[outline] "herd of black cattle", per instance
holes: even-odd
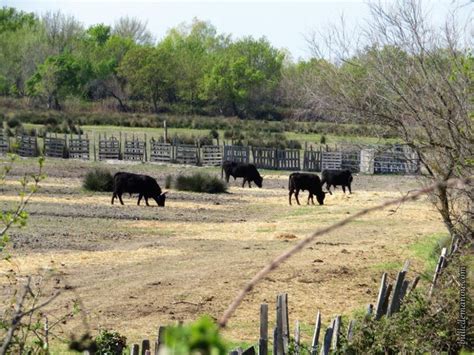
[[[350,170],[322,170],[321,180],[317,174],[295,172],[289,175],[289,205],[291,205],[293,193],[299,206],[300,203],[298,198],[300,190],[309,192],[307,204],[311,202],[314,206],[314,194],[320,205],[323,205],[326,193],[322,190],[325,183],[327,191],[331,194],[330,187],[342,186],[344,194],[346,186],[351,194],[351,185],[353,178]],[[146,205],[149,206],[148,199],[153,198],[159,206],[164,207],[167,192],[163,192],[155,179],[149,176],[125,172],[119,172],[114,175],[113,195],[111,203],[114,203],[115,198],[118,198],[121,204],[124,204],[122,198],[123,193],[138,194],[138,206],[142,199],[144,198]],[[226,161],[222,165],[222,173],[221,177],[223,178],[225,172],[225,179],[228,184],[231,175],[234,179],[243,178],[242,188],[247,181],[249,188],[253,181],[258,187],[262,187],[263,179],[256,168],[254,164],[241,163]]]

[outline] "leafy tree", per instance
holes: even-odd
[[[44,61],[47,54],[47,46],[45,42],[44,33],[38,20],[34,15],[16,11],[15,9],[7,8],[0,9],[0,49],[0,67],[1,91],[5,94],[23,96],[25,93],[25,84],[27,80],[34,72],[38,64]]]
[[[46,99],[48,108],[57,110],[61,109],[60,100],[64,98],[69,94],[78,94],[80,87],[81,77],[87,75],[84,75],[79,64],[72,55],[66,54],[48,57],[44,63],[39,66],[37,71],[27,83],[29,92],[32,96],[38,96]]]
[[[139,47],[131,49],[124,57],[118,69],[119,75],[127,80],[135,97],[142,97],[151,102],[155,112],[159,111],[159,102],[167,102],[172,101],[175,95],[175,85],[173,73],[174,66],[172,52],[168,42],[165,42],[156,47]]]
[[[218,106],[223,113],[245,117],[257,112],[265,102],[266,98],[271,97],[275,90],[281,75],[282,62],[284,58],[282,53],[272,47],[266,39],[255,40],[249,37],[230,44],[215,59],[214,64],[210,72],[206,77],[206,83],[207,94],[212,103]]]
[[[36,16],[32,13],[28,13],[21,11],[16,10],[15,8],[4,7],[0,9],[0,33],[9,32],[13,32],[18,30],[24,27],[33,27],[37,22]]]
[[[191,111],[195,112],[196,106],[203,106],[203,86],[205,74],[209,71],[212,64],[212,55],[222,48],[227,38],[224,36],[218,36],[215,27],[207,22],[200,21],[195,18],[190,25],[184,24],[170,30],[167,36],[160,44],[169,46],[176,64],[174,68],[174,74],[176,78],[176,91],[178,99],[191,107]]]

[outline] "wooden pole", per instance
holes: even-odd
[[[268,305],[266,304],[261,304],[260,309],[260,329],[259,350],[259,355],[268,355]]]

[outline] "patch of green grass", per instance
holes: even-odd
[[[288,215],[292,217],[299,216],[303,216],[313,214],[314,214],[318,211],[315,210],[316,206],[295,206],[295,208],[291,210],[292,211],[287,214],[288,217]]]
[[[448,246],[450,242],[449,236],[445,233],[436,233],[421,237],[416,243],[410,245],[408,248],[414,257],[415,257],[424,263],[425,268],[427,272],[433,272],[435,269],[442,248]]]
[[[273,232],[277,229],[276,228],[275,226],[272,226],[268,227],[260,227],[256,229],[256,232],[259,233],[264,233]]]

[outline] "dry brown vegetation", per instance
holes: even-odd
[[[0,269],[0,297],[9,297],[6,275],[9,269],[15,268],[22,274],[36,273],[43,268],[52,268],[62,275],[69,288],[74,288],[76,293],[65,293],[48,307],[59,314],[73,297],[80,297],[92,328],[106,327],[117,330],[133,341],[146,337],[153,337],[158,325],[193,320],[203,313],[218,318],[244,283],[270,260],[309,233],[367,207],[401,195],[417,186],[416,178],[397,176],[356,176],[352,195],[344,195],[340,189],[328,197],[325,206],[288,206],[287,172],[263,172],[264,188],[243,189],[232,181],[228,194],[212,195],[170,191],[166,208],[136,206],[136,198],[124,198],[125,206],[110,205],[110,195],[101,193],[92,194],[81,191],[81,178],[93,164],[47,160],[45,170],[49,177],[28,207],[30,217],[27,228],[12,230],[14,264],[2,262]],[[308,338],[315,311],[319,309],[327,319],[337,313],[347,314],[374,301],[381,271],[391,271],[394,277],[394,267],[408,258],[413,259],[412,271],[423,271],[422,261],[416,259],[409,246],[445,229],[438,214],[425,198],[392,210],[378,211],[319,239],[268,277],[251,292],[230,322],[224,334],[230,339],[253,342],[257,339],[259,303],[268,302],[272,308],[278,292],[288,292],[291,323],[298,318],[303,324],[304,337]],[[156,177],[163,186],[166,174],[184,170],[182,166],[136,165],[110,165],[109,169],[145,172]],[[32,162],[24,159],[16,166],[10,181],[0,192],[0,205],[3,209],[15,201],[15,176],[27,170]],[[80,333],[85,329],[78,317],[64,325],[65,335],[71,332]],[[218,175],[217,169],[205,169]]]

